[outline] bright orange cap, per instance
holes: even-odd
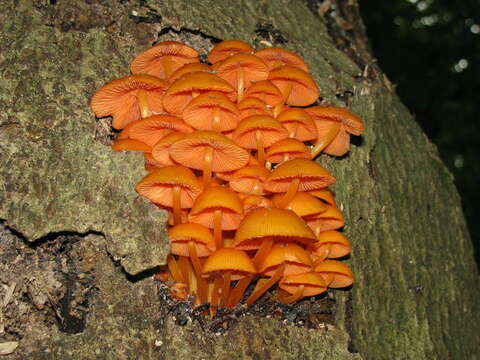
[[[247,254],[243,251],[231,248],[220,248],[208,257],[203,267],[202,274],[206,276],[210,276],[221,275],[222,272],[230,271],[232,274],[231,280],[237,280],[245,276],[257,273],[254,264]]]
[[[243,147],[249,149],[257,149],[258,144],[256,134],[257,130],[261,133],[263,145],[264,147],[268,147],[278,141],[288,137],[288,132],[279,122],[272,117],[265,115],[254,115],[241,120],[234,132],[233,137],[234,141]]]
[[[190,133],[194,130],[180,118],[169,115],[154,115],[144,119],[138,120],[133,123],[129,126],[129,133],[128,131],[129,138],[143,142],[152,147],[161,139],[165,136],[173,132]]]
[[[189,73],[196,72],[210,72],[212,71],[210,66],[206,64],[200,63],[196,62],[198,63],[191,63],[183,65],[183,66],[176,71],[168,78],[168,83],[172,83],[185,75]]]
[[[204,165],[204,159],[207,146],[213,149],[212,171],[217,172],[222,172],[236,170],[246,165],[249,160],[249,153],[245,150],[223,135],[219,133],[204,131],[195,131],[194,133],[188,134],[182,139],[173,144],[170,148],[170,156],[177,162],[194,169],[202,170]]]
[[[173,189],[176,185],[181,187],[180,203],[182,208],[190,208],[193,204],[195,199],[201,192],[200,184],[192,171],[186,167],[180,166],[169,166],[153,170],[140,181],[135,188],[138,193],[153,202],[160,205],[169,207],[173,207]]]
[[[139,54],[132,62],[130,66],[131,72],[134,74],[149,74],[166,80],[170,75],[180,68],[185,64],[199,62],[198,56],[198,52],[194,49],[182,43],[174,41],[164,41],[154,46]]]
[[[320,274],[317,274],[313,272],[309,272],[303,274],[291,275],[282,279],[279,284],[279,287],[284,290],[291,294],[296,293],[298,287],[303,285],[304,287],[302,297],[311,296],[320,294],[326,291],[327,289],[326,283]]]
[[[303,218],[305,217],[318,215],[323,213],[327,210],[327,206],[323,202],[311,195],[307,193],[303,192],[297,192],[286,208],[295,212],[299,216]],[[277,205],[279,200],[281,200],[284,194],[276,194],[272,199],[275,205]]]
[[[256,51],[255,55],[263,59],[267,64],[271,70],[280,66],[288,65],[291,66],[296,67],[308,73],[308,67],[306,63],[298,56],[292,52],[281,48],[273,48],[266,48]]]
[[[289,137],[297,139],[301,141],[309,141],[313,140],[317,138],[317,130],[315,124],[310,116],[304,109],[298,108],[287,108],[280,113],[276,118],[287,129],[289,133]]]
[[[246,250],[258,249],[262,241],[266,238],[273,238],[277,242],[297,242],[309,245],[316,240],[315,235],[302,219],[292,211],[288,210],[273,208],[259,208],[252,211],[245,216],[236,232],[234,246],[239,249]]]
[[[259,272],[267,276],[272,276],[278,266],[285,263],[284,276],[299,274],[311,271],[312,261],[308,252],[299,245],[292,243],[287,243],[285,244],[275,244],[259,268]]]
[[[260,196],[256,195],[246,195],[242,200],[243,207],[244,209],[244,213],[245,215],[251,211],[258,208],[262,208],[273,207],[273,204],[271,200],[265,197]]]
[[[229,185],[234,191],[255,195],[264,195],[265,193],[263,189],[263,183],[269,174],[269,172],[264,166],[256,165],[251,165],[246,167],[236,170],[234,174],[231,176]]]
[[[176,255],[185,256],[189,256],[188,242],[192,241],[195,243],[196,251],[198,257],[205,257],[210,255],[215,249],[215,244],[213,236],[209,229],[199,224],[191,223],[185,223],[171,227],[168,231],[168,236],[171,243],[171,253]]]
[[[328,287],[333,288],[340,288],[349,286],[353,284],[353,274],[350,268],[345,264],[339,261],[333,260],[325,260],[315,265],[314,271],[320,274],[324,279]]]
[[[308,73],[298,68],[290,66],[282,66],[272,70],[269,74],[268,79],[278,87],[282,93],[285,100],[286,104],[296,106],[307,106],[312,104],[319,98],[319,90],[315,82]]]
[[[265,103],[271,107],[274,107],[279,104],[283,103],[283,96],[280,90],[272,82],[268,80],[259,81],[251,85],[246,92],[245,97],[253,97],[263,101]]]
[[[193,72],[185,75],[171,84],[166,91],[163,100],[163,104],[166,111],[173,114],[182,114],[183,111],[193,98],[204,92],[213,91],[217,91],[225,94],[230,100],[235,101],[236,99],[236,92],[225,80],[213,74],[206,72]]]
[[[175,163],[170,156],[169,150],[172,144],[182,139],[185,135],[184,133],[176,132],[172,132],[162,138],[153,146],[152,151],[152,156],[155,161],[162,166],[175,165]]]
[[[351,251],[351,245],[349,241],[345,235],[337,231],[325,231],[320,233],[318,237],[318,241],[312,245],[312,249],[320,259],[323,260],[328,257],[329,258],[339,258],[348,255]]]
[[[150,110],[157,113],[163,111],[163,94],[168,85],[165,81],[150,75],[133,75],[126,77],[117,79],[105,85],[96,92],[92,98],[91,103],[91,108],[97,117],[113,116],[113,121],[112,126],[116,129],[122,129],[129,123],[141,118],[138,96],[139,90],[144,93]]]
[[[256,115],[265,115],[272,116],[272,112],[263,101],[254,97],[247,97],[237,104],[237,107],[240,114],[240,118],[243,119],[249,116]]]
[[[215,63],[223,60],[230,56],[241,53],[246,53],[248,54],[254,51],[252,47],[247,43],[243,41],[239,40],[225,40],[215,45],[210,52],[207,59],[210,63],[214,64]]]
[[[115,140],[112,145],[112,150],[116,152],[126,150],[139,151],[146,152],[148,153],[152,151],[151,147],[146,144],[143,142],[137,140],[129,139],[121,139],[119,140]]]
[[[312,195],[313,195],[321,200],[327,204],[334,206],[336,206],[336,202],[334,197],[332,193],[329,189],[318,189],[320,190],[315,190],[308,192]]]
[[[326,187],[336,182],[336,180],[326,169],[316,162],[304,159],[293,159],[280,164],[276,169],[271,172],[264,184],[265,189],[271,192],[285,192],[288,190],[290,183],[293,179],[297,179],[301,180],[297,191],[309,191]]]
[[[326,211],[317,215],[305,218],[305,221],[313,228],[320,227],[320,231],[335,230],[341,228],[345,225],[345,220],[342,214],[336,206],[326,205]]]
[[[287,138],[277,142],[270,146],[266,152],[266,161],[273,163],[280,163],[289,160],[299,158],[307,159],[311,159],[311,153],[308,147],[302,142],[296,139],[292,138]]]

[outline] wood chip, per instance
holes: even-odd
[[[0,343],[0,355],[7,355],[13,353],[18,346],[18,342],[14,341],[10,341],[12,342],[8,342]]]

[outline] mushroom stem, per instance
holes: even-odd
[[[180,283],[185,283],[185,280],[174,257],[170,254],[167,258],[167,262],[168,268],[175,282]]]
[[[282,276],[284,271],[285,265],[283,262],[277,269],[271,278],[266,281],[257,289],[256,288],[247,300],[246,303],[249,306],[253,303],[259,298],[271,287],[280,280]]]
[[[221,249],[223,247],[222,226],[222,211],[218,209],[214,211],[213,219],[214,231],[214,238],[216,246],[217,249]]]
[[[174,225],[182,224],[181,223],[181,187],[179,186],[174,186],[172,190],[173,194],[173,211]]]
[[[235,307],[237,305],[249,284],[253,280],[254,276],[247,276],[238,281],[235,287],[231,292],[229,298],[227,302],[227,306],[231,307]]]
[[[195,243],[194,241],[189,241],[188,244],[189,255],[195,271],[197,283],[197,297],[200,304],[205,303],[207,296],[207,283],[205,279],[201,277],[202,266],[196,250]]]
[[[287,191],[282,198],[278,201],[277,206],[282,209],[286,208],[293,199],[297,192],[300,184],[300,180],[296,177],[290,184],[288,189]]]
[[[280,302],[288,304],[293,303],[297,301],[303,297],[304,291],[304,285],[300,285],[296,290],[295,293],[289,296],[279,296],[278,299]]]
[[[203,177],[203,187],[204,189],[208,188],[211,182],[212,172],[213,149],[214,148],[208,147],[205,152],[204,156]]]
[[[180,272],[181,272],[187,286],[187,292],[190,292],[191,290],[190,273],[189,269],[188,258],[184,256],[179,256],[179,261],[178,261]]]
[[[147,92],[144,90],[140,89],[137,93],[138,106],[139,106],[141,118],[145,118],[150,116],[153,114],[152,113],[149,108],[147,97]]]
[[[221,303],[220,301],[221,306],[227,306],[228,304],[228,300],[230,293],[230,292],[231,272],[229,271],[224,275],[223,279],[222,294],[221,299]]]
[[[221,114],[220,109],[217,105],[217,107],[214,107],[213,112],[212,131],[216,132],[220,132],[221,130]]]
[[[263,137],[260,131],[256,129],[255,133],[255,137],[257,145],[257,157],[259,164],[259,165],[263,166],[265,161],[265,152],[263,140]]]
[[[221,288],[222,284],[222,278],[220,277],[216,277],[214,281],[210,304],[210,311],[212,318],[216,314],[220,297],[219,292]]]
[[[293,126],[291,131],[289,132],[289,136],[290,138],[294,138],[296,137],[299,125],[298,121],[297,123],[296,121]]]
[[[241,67],[240,67],[237,72],[237,104],[244,99],[244,69]]]
[[[253,261],[256,267],[258,268],[263,262],[271,250],[272,247],[274,242],[272,238],[268,237],[263,240],[261,244],[252,261]]]
[[[340,130],[341,126],[340,122],[333,124],[332,126],[327,133],[323,137],[318,139],[314,146],[311,150],[312,158],[314,158],[324,150],[333,140],[337,135]]]

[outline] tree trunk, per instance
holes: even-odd
[[[480,330],[478,272],[474,262],[471,243],[451,174],[439,159],[437,151],[422,132],[369,55],[356,2],[326,1],[317,6],[316,1],[263,0],[193,1],[163,0],[115,1],[7,0],[0,2],[0,109],[0,218],[5,222],[0,234],[0,300],[0,348],[7,341],[19,342],[11,359],[383,359],[476,359]],[[114,154],[106,144],[109,140],[110,124],[96,121],[88,106],[91,96],[102,84],[128,74],[128,65],[134,55],[156,42],[170,39],[183,41],[205,53],[217,39],[242,39],[258,47],[273,45],[289,49],[303,56],[319,85],[324,102],[348,107],[366,121],[366,133],[345,158],[333,159],[323,155],[319,160],[338,177],[334,190],[347,220],[345,231],[355,248],[349,261],[357,280],[351,291],[334,291],[336,321],[306,328],[288,321],[253,313],[226,319],[214,324],[173,303],[147,270],[163,263],[169,250],[165,235],[165,214],[135,195],[134,185],[144,174],[142,158],[139,154]]]

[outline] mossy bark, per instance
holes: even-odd
[[[79,359],[106,358],[213,359],[473,359],[480,345],[478,337],[480,330],[478,272],[473,259],[473,251],[452,177],[440,160],[438,154],[380,73],[373,74],[367,57],[360,61],[350,54],[355,50],[348,44],[339,49],[326,25],[327,21],[304,2],[282,0],[200,1],[89,1],[81,2],[9,0],[0,2],[0,109],[0,219],[27,240],[52,239],[61,234],[81,234],[78,252],[99,251],[93,262],[97,292],[91,301],[87,325],[82,334],[70,335],[54,330],[23,337],[13,357]],[[219,337],[204,331],[197,325],[177,326],[165,309],[158,309],[158,295],[150,277],[133,280],[111,261],[118,259],[126,272],[134,275],[163,263],[169,250],[165,235],[165,213],[136,197],[133,186],[145,174],[140,154],[115,154],[94,135],[102,130],[88,107],[91,96],[104,83],[128,74],[128,65],[133,56],[156,41],[176,38],[206,52],[213,39],[242,39],[260,47],[271,44],[295,51],[308,63],[325,101],[348,107],[365,120],[367,132],[346,158],[334,159],[323,156],[318,160],[333,172],[339,181],[333,189],[347,220],[346,232],[355,247],[349,262],[355,272],[356,283],[351,291],[334,293],[338,301],[337,326],[314,331],[285,325],[271,319],[243,318]],[[355,2],[349,2],[350,6],[355,17]]]

